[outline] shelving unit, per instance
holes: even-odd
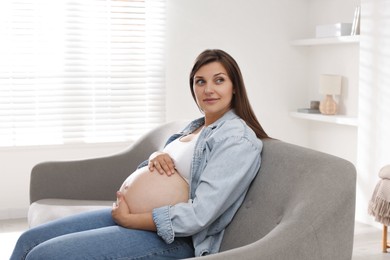
[[[346,36],[323,38],[313,38],[299,39],[291,41],[291,46],[302,47],[306,47],[326,45],[332,45],[355,44],[359,44],[360,40],[360,35],[354,35],[352,36]],[[353,126],[357,127],[358,123],[358,118],[344,115],[331,115],[331,116],[319,114],[314,114],[298,112],[290,112],[290,116],[296,118],[314,121],[330,123],[349,126]]]
[[[290,45],[297,46],[312,46],[321,45],[342,44],[354,44],[359,43],[360,39],[360,35],[356,35],[352,36],[342,36],[338,37],[322,38],[311,38],[305,39],[293,40]]]
[[[315,114],[296,112],[290,112],[291,117],[302,119],[315,121],[322,122],[337,124],[342,125],[353,126],[357,127],[358,125],[358,119],[357,117],[353,117],[341,115],[329,115]]]

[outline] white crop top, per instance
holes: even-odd
[[[189,183],[190,174],[191,168],[191,164],[195,147],[196,141],[198,139],[199,133],[197,133],[192,139],[191,141],[184,142],[180,140],[182,138],[177,138],[166,146],[163,151],[169,154],[173,161],[176,169],[178,173],[182,176],[187,183]]]

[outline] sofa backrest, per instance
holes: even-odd
[[[352,252],[352,242],[354,225],[355,193],[355,182],[356,178],[355,167],[349,162],[341,158],[276,140],[265,140],[262,155],[262,163],[258,174],[252,183],[244,202],[231,223],[227,228],[221,247],[221,252],[253,243],[260,240],[266,241],[269,236],[279,236],[279,239],[285,239],[289,236],[294,236],[297,241],[302,237],[310,235],[321,244],[321,239],[329,238],[337,243],[348,245],[347,254]],[[277,246],[274,238],[268,247]],[[329,243],[317,246],[340,246]],[[321,248],[310,248],[309,250],[318,250]],[[315,232],[323,232],[320,236]]]

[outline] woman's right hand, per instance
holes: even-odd
[[[169,176],[175,173],[176,172],[174,163],[172,159],[169,155],[170,154],[166,153],[158,151],[159,152],[154,152],[149,158],[149,160],[148,167],[151,172],[153,172],[155,168],[160,174],[165,174]]]

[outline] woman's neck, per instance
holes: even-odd
[[[205,114],[205,122],[204,126],[206,127],[212,124],[222,117],[223,115],[229,111],[231,111],[229,110],[227,111],[222,112],[224,113],[211,113]]]

